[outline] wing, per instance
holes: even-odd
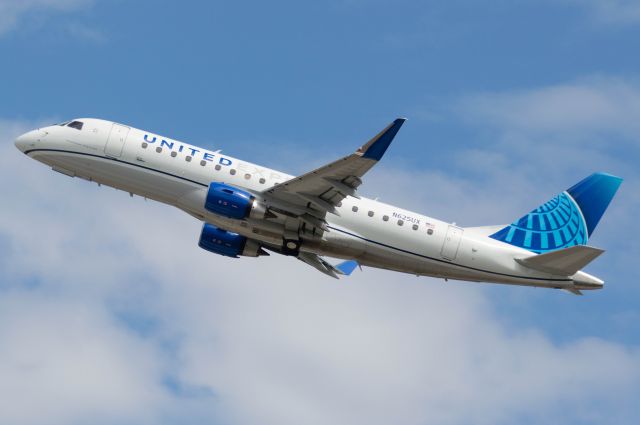
[[[406,119],[399,117],[354,153],[312,171],[279,184],[262,193],[271,203],[275,204],[315,226],[323,227],[323,219],[327,212],[338,215],[336,208],[339,202],[347,196],[360,197],[356,194],[356,190],[362,183],[361,177],[380,160]]]
[[[335,266],[329,263],[321,257],[312,253],[300,252],[296,258],[309,265],[315,268],[326,275],[339,279],[339,275],[349,276],[355,269],[358,265],[357,261],[351,260],[345,261]]]

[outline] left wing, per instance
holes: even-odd
[[[312,171],[279,184],[262,193],[271,203],[278,204],[313,225],[322,227],[323,219],[327,212],[339,215],[336,208],[339,202],[347,196],[360,197],[356,194],[356,190],[362,183],[361,177],[380,160],[406,119],[398,118],[390,124],[373,138],[354,153]]]
[[[315,254],[306,252],[300,252],[296,258],[309,265],[315,268],[326,275],[339,279],[339,275],[349,276],[358,265],[358,263],[353,260],[345,261],[335,266],[329,263],[321,257]]]

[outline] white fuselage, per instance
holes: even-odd
[[[369,199],[346,197],[338,208],[339,215],[327,214],[328,231],[311,230],[292,217],[278,215],[277,219],[231,219],[211,213],[204,208],[204,198],[210,182],[222,182],[259,195],[264,191],[293,177],[284,173],[239,160],[225,155],[137,129],[98,119],[81,119],[84,124],[82,130],[61,126],[54,126],[38,129],[21,136],[16,143],[24,153],[62,173],[87,179],[180,208],[201,220],[272,246],[278,246],[286,236],[294,236],[302,240],[301,250],[320,255],[357,260],[361,265],[415,274],[471,281],[479,281],[559,288],[575,287],[574,278],[543,273],[521,265],[513,259],[535,255],[530,252],[487,237],[493,228],[463,228],[420,214]]]

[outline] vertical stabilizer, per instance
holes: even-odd
[[[538,253],[543,253],[578,245],[585,245],[622,182],[621,178],[605,173],[594,173],[570,188],[506,227],[491,235],[491,238]]]
[[[586,224],[589,236],[590,236],[616,193],[622,181],[621,178],[605,173],[595,173],[568,189],[567,192],[579,206]]]

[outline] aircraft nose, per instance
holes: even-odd
[[[39,130],[33,130],[23,134],[16,138],[15,145],[21,152],[25,152],[29,147],[34,147],[36,142],[40,139],[42,135],[42,131],[38,129]]]

